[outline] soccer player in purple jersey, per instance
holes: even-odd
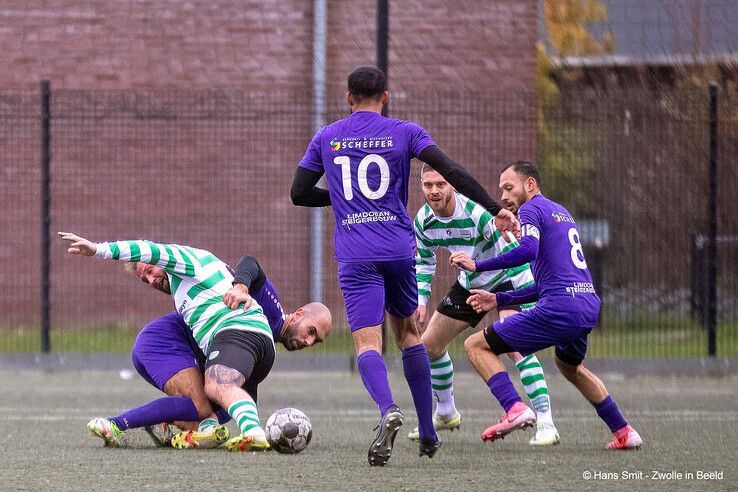
[[[319,207],[332,205],[335,217],[334,245],[339,277],[357,357],[357,364],[363,383],[380,410],[381,419],[368,453],[369,465],[382,467],[389,460],[395,436],[403,422],[403,416],[393,399],[388,380],[385,362],[381,354],[382,336],[380,327],[386,310],[399,348],[402,352],[403,367],[418,417],[420,455],[433,456],[441,444],[432,423],[432,393],[428,355],[421,341],[413,317],[417,307],[417,287],[414,262],[415,244],[412,222],[407,212],[408,184],[411,158],[416,157],[430,165],[461,193],[469,197],[496,215],[498,228],[519,233],[519,224],[512,213],[500,207],[465,169],[442,152],[424,129],[415,123],[384,117],[380,111],[389,98],[383,73],[375,67],[360,67],[349,75],[347,99],[352,114],[317,131],[296,171],[290,196],[295,205]],[[329,190],[315,186],[325,173]]]
[[[104,440],[107,446],[120,446],[123,432],[131,428],[144,427],[158,445],[173,445],[179,448],[206,448],[218,446],[228,437],[218,424],[228,422],[231,417],[221,408],[215,416],[211,403],[205,394],[203,377],[205,358],[193,337],[189,327],[177,310],[148,323],[139,333],[133,345],[132,354],[133,365],[142,378],[169,396],[155,400],[107,419],[93,419],[93,433]],[[239,262],[234,273],[233,286],[222,298],[229,308],[249,307],[253,298],[261,306],[276,341],[282,343],[288,351],[299,350],[323,341],[331,331],[331,318],[329,309],[320,303],[309,303],[288,314],[283,311],[277,290],[253,256],[243,256]],[[176,435],[170,427],[169,422],[186,431]],[[253,386],[248,390],[256,402],[257,387]]]
[[[503,204],[513,211],[518,211],[522,234],[519,246],[500,256],[476,262],[463,252],[451,256],[451,263],[466,270],[479,272],[514,267],[531,262],[535,284],[516,291],[493,293],[474,289],[466,302],[479,312],[537,301],[535,308],[514,314],[471,336],[465,341],[465,349],[471,362],[505,411],[500,421],[483,432],[481,439],[495,441],[516,429],[531,425],[536,421],[533,411],[522,402],[499,358],[501,354],[518,351],[524,356],[555,345],[556,364],[562,373],[595,408],[596,412],[614,434],[614,440],[606,446],[610,449],[636,449],[642,445],[641,437],[626,421],[601,380],[583,366],[587,345],[587,337],[597,322],[600,304],[589,273],[574,219],[564,207],[541,195],[539,174],[535,164],[519,161],[506,167],[499,178]]]

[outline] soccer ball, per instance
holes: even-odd
[[[293,408],[282,408],[273,413],[267,420],[265,428],[267,439],[273,449],[280,453],[293,454],[297,453],[306,448],[310,441],[312,436],[312,427],[309,418],[300,410]]]

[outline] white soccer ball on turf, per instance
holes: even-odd
[[[273,413],[267,420],[265,428],[267,439],[273,449],[280,453],[293,454],[297,453],[306,448],[310,441],[312,436],[312,427],[309,418],[300,410],[293,408],[282,408]]]

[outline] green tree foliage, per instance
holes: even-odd
[[[606,7],[598,0],[544,0],[543,5],[544,24],[546,32],[546,42],[537,45],[537,88],[539,96],[539,123],[538,160],[545,192],[551,199],[564,202],[574,214],[585,217],[593,217],[595,212],[592,182],[595,170],[595,156],[593,140],[586,128],[575,126],[564,117],[560,106],[566,102],[560,100],[557,86],[553,77],[554,67],[551,57],[578,56],[589,56],[612,52],[614,48],[614,39],[608,34],[598,39],[588,29],[589,24],[608,20]],[[572,77],[579,76],[573,72]]]
[[[587,28],[592,23],[606,22],[608,19],[606,7],[598,0],[544,0],[543,6],[544,24],[546,30],[547,42],[553,56],[588,56],[614,52],[614,41],[610,33],[606,33],[601,39],[596,38]]]

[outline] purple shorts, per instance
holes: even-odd
[[[417,308],[417,285],[415,273],[415,260],[413,258],[404,260],[375,261],[363,263],[338,263],[338,278],[345,302],[349,325],[352,332],[365,327],[380,325],[384,318],[385,310],[396,317],[405,318],[413,314]]]
[[[134,343],[132,351],[132,358],[133,364],[138,373],[149,383],[163,391],[164,385],[172,376],[184,369],[192,367],[201,367],[205,360],[204,356],[194,340],[188,327],[178,312],[174,311],[162,317],[149,322],[139,333]]]
[[[493,329],[498,336],[514,350],[525,356],[555,345],[555,354],[562,362],[572,365],[578,365],[584,360],[588,343],[587,338],[593,327],[582,327],[558,325],[551,322],[552,317],[541,310],[536,306],[530,309],[513,314],[501,321],[497,321],[486,330]]]

